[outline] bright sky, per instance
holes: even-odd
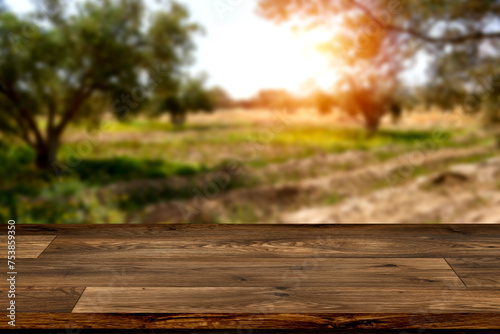
[[[327,88],[335,82],[336,77],[335,70],[329,66],[328,59],[316,50],[316,46],[332,36],[309,33],[296,34],[289,27],[275,24],[258,16],[255,12],[257,0],[178,0],[189,8],[193,21],[200,23],[205,28],[206,34],[196,38],[197,49],[196,54],[196,63],[192,69],[193,73],[206,72],[209,77],[209,84],[223,86],[234,98],[248,98],[265,88],[281,88],[297,93],[303,92],[303,87],[313,80],[320,87]],[[32,7],[32,0],[6,0],[7,5],[13,10],[19,12],[28,12]],[[418,66],[409,75],[414,83],[416,78],[422,80],[425,66]],[[159,0],[146,0],[153,9],[161,5]]]
[[[335,76],[331,70],[327,72],[328,60],[315,50],[315,45],[322,41],[316,36],[298,36],[288,27],[276,25],[255,14],[256,0],[179,0],[189,8],[192,15],[192,19],[205,27],[206,34],[196,39],[197,48],[196,63],[191,72],[206,72],[210,77],[209,83],[222,86],[234,97],[239,98],[251,97],[263,88],[284,88],[298,93],[310,78],[315,78],[321,86],[329,86]],[[7,5],[16,12],[28,12],[32,6],[31,0],[6,0]],[[156,0],[147,0],[153,7],[158,5]]]
[[[207,71],[212,79],[212,83],[221,85],[236,97],[249,97],[262,88],[283,88],[298,92],[305,82],[312,77],[319,81],[319,85],[328,85],[328,81],[332,81],[335,73],[327,72],[328,66],[327,59],[315,50],[315,46],[322,41],[320,36],[298,36],[288,27],[277,25],[256,15],[255,10],[257,0],[241,0],[239,5],[231,7],[222,7],[231,9],[222,13],[214,4],[237,2],[239,0],[213,0],[195,1],[182,0],[190,8],[194,19],[205,26],[207,34],[204,38],[198,39],[199,52],[197,57],[198,61],[196,69]]]

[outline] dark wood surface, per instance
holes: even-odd
[[[240,328],[267,329],[291,328],[342,329],[487,329],[500,328],[500,225],[178,225],[18,225],[16,238],[20,256],[17,262],[17,328],[53,328],[236,329]],[[1,306],[7,305],[7,285],[4,281],[0,285]],[[9,328],[4,320],[0,328]]]
[[[446,259],[467,286],[473,288],[500,288],[500,257],[490,257],[488,258],[450,258]]]
[[[61,287],[55,286],[51,287],[45,286],[32,286],[28,287],[24,287],[16,288],[16,312],[27,312],[56,313],[71,312],[77,301],[85,289],[82,287]],[[0,288],[0,294],[2,297],[2,302],[6,298],[8,289]],[[22,281],[22,274],[20,278]]]
[[[115,259],[111,261],[95,262],[79,259],[62,261],[55,259],[22,259],[18,261],[23,270],[18,286],[51,285],[54,280],[61,287],[87,286],[96,287],[109,287],[110,283],[120,280],[120,286],[135,287],[295,287],[322,287],[326,284],[336,287],[386,287],[409,288],[417,286],[427,289],[440,289],[450,287],[466,287],[443,258],[319,258],[315,259],[293,258],[253,258],[247,261],[232,257],[210,257],[194,259],[187,257],[170,259],[156,258],[135,258]]]
[[[436,329],[407,329],[403,330],[399,329],[388,329],[358,330],[346,329],[348,330],[325,329],[297,329],[293,330],[287,329],[225,329],[221,330],[217,329],[206,329],[201,332],[208,334],[498,334],[498,330],[482,330],[474,329],[470,330]],[[200,334],[200,330],[192,329],[179,329],[175,330],[167,329],[135,329],[131,330],[117,329],[63,329],[55,330],[51,329],[41,330],[25,330],[21,333],[26,334],[65,334],[69,333],[86,334]],[[17,333],[20,331],[12,330],[11,333]]]

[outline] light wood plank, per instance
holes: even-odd
[[[87,287],[73,310],[74,313],[240,313],[358,313],[366,312],[386,313],[407,313],[414,312],[430,314],[435,313],[451,313],[500,312],[500,291],[489,291],[468,289],[435,291],[422,289],[368,288],[307,288],[287,289],[230,287],[218,288],[214,287],[192,288],[132,287]]]
[[[172,259],[149,258],[141,259],[119,259],[115,261],[105,261],[101,260],[97,263],[86,260],[68,261],[63,257],[58,260],[25,260],[20,263],[23,269],[21,285],[53,285],[56,281],[58,286],[85,286],[102,287],[106,286],[195,287],[213,287],[236,286],[263,287],[329,286],[346,287],[360,286],[387,287],[413,287],[434,288],[463,287],[463,284],[444,259],[370,258],[320,258],[316,259],[290,258],[281,259],[265,258],[241,259],[227,258],[210,258],[194,260],[188,258]]]
[[[16,258],[20,259],[25,258],[37,258],[49,245],[56,237],[56,235],[20,235],[18,233],[15,237],[16,253]],[[0,257],[3,258],[7,258],[8,253],[7,252],[8,239],[7,235],[2,235],[0,238],[0,242],[2,249]]]
[[[492,257],[488,258],[448,258],[446,259],[455,271],[468,287],[475,288],[500,288],[500,257]]]

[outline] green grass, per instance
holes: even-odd
[[[152,119],[132,119],[123,122],[115,121],[109,122],[109,132],[120,133],[130,133],[158,131],[171,132],[176,133],[188,131],[201,132],[207,132],[218,131],[226,129],[235,129],[246,126],[245,124],[234,122],[230,124],[215,122],[208,124],[194,124],[189,122],[179,127],[174,127],[170,122],[166,121],[164,122]]]
[[[284,128],[266,128],[251,123],[245,124],[188,124],[183,129],[175,130],[166,122],[143,120],[137,120],[124,123],[116,123],[109,133],[105,133],[101,142],[97,142],[89,157],[93,159],[104,159],[127,156],[137,158],[160,160],[173,160],[183,162],[194,162],[207,167],[213,167],[223,159],[222,155],[239,157],[248,151],[253,151],[250,159],[245,158],[245,163],[252,167],[263,167],[271,163],[283,162],[293,158],[304,158],[321,153],[339,153],[351,150],[360,150],[367,151],[386,146],[390,146],[404,150],[432,141],[435,136],[432,131],[408,131],[382,130],[371,138],[366,138],[366,132],[361,128],[343,128],[328,126],[292,124]],[[78,150],[78,141],[64,145],[68,148],[62,151],[74,152]],[[393,152],[378,153],[381,160],[390,158],[394,156]],[[453,146],[453,142],[448,140],[440,142],[440,146]],[[452,138],[458,131],[444,132],[445,137]],[[122,136],[129,133],[130,137]],[[138,137],[144,141],[138,141]]]
[[[134,194],[126,199],[122,198],[99,198],[98,189],[102,186],[116,182],[143,179],[163,179],[173,175],[180,176],[191,176],[209,171],[204,166],[188,163],[181,163],[164,160],[155,160],[127,157],[116,157],[105,159],[83,159],[71,168],[70,173],[58,178],[50,173],[37,170],[34,166],[35,153],[29,148],[24,146],[10,145],[0,142],[0,177],[3,181],[0,185],[0,220],[5,221],[12,218],[22,223],[76,223],[113,222],[117,220],[123,220],[123,210],[128,211],[139,208],[143,205],[163,199],[178,196],[189,197],[186,193],[179,192],[174,194],[166,190],[159,193],[146,192],[146,196],[140,197],[141,192]]]
[[[127,181],[139,179],[149,179],[166,178],[173,175],[184,176],[190,176],[209,171],[202,166],[197,166],[190,164],[176,163],[167,161],[142,159],[125,157],[117,157],[108,159],[93,159],[83,160],[74,170],[79,179],[90,184],[103,185],[120,181]]]
[[[253,223],[258,222],[258,217],[256,213],[254,208],[248,205],[238,205],[235,209],[230,218],[229,219],[230,222],[238,222]]]
[[[327,198],[325,202],[326,205],[334,205],[342,201],[344,198],[343,196],[337,193],[331,193]]]
[[[490,158],[495,156],[496,154],[492,152],[493,153],[489,153],[477,154],[461,158],[454,160],[455,163],[465,163],[463,164],[470,163],[479,163],[484,161]]]
[[[146,205],[165,200],[192,198],[192,186],[189,182],[183,187],[172,189],[167,187],[156,189],[149,188],[124,196],[99,197],[99,190],[104,186],[118,182],[126,182],[134,180],[165,179],[171,176],[190,178],[217,169],[228,160],[236,159],[249,168],[265,167],[270,164],[305,158],[319,154],[344,152],[350,150],[370,151],[389,146],[390,150],[376,151],[375,156],[380,160],[387,160],[435,139],[433,131],[382,130],[369,139],[362,128],[341,128],[328,125],[305,125],[293,122],[283,128],[275,127],[267,131],[259,124],[237,122],[189,123],[177,130],[167,122],[152,120],[131,120],[126,122],[111,122],[112,126],[103,131],[90,152],[83,155],[75,155],[80,145],[79,139],[72,139],[61,147],[59,158],[60,162],[76,161],[69,174],[60,179],[36,170],[33,163],[35,158],[33,150],[20,145],[11,145],[0,141],[0,220],[16,218],[25,223],[115,222],[122,221],[129,212],[142,210]],[[255,186],[256,181],[244,176],[240,179],[233,179],[227,189]],[[235,221],[242,220],[247,221],[255,215],[254,208],[242,207],[236,210]],[[451,139],[462,133],[454,130],[444,132],[445,140],[440,141],[440,147],[467,145],[454,143]],[[242,158],[241,154],[246,144],[257,148],[252,158]],[[75,126],[67,130],[71,136],[86,132],[84,126]],[[336,204],[343,198],[334,192],[327,200],[327,204]],[[350,165],[339,165],[338,170],[350,169]],[[416,169],[413,176],[429,172]]]
[[[315,127],[306,127],[302,128],[295,128],[289,129],[277,135],[273,143],[279,143],[287,145],[303,145],[319,147],[331,152],[342,152],[353,149],[362,150],[368,150],[388,145],[393,145],[411,147],[427,142],[435,142],[439,145],[449,145],[449,139],[455,134],[451,130],[443,133],[443,139],[436,140],[436,135],[431,131],[421,131],[411,130],[407,131],[385,130],[381,130],[373,137],[367,138],[366,133],[363,129],[355,128],[339,129],[341,128]]]

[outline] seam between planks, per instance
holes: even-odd
[[[55,236],[52,240],[43,250],[36,258],[37,260],[45,251],[46,250],[50,247],[50,246],[56,239],[59,235],[55,235]]]
[[[79,301],[83,295],[87,287],[84,287],[83,291],[82,292],[71,309],[70,313],[73,313],[74,310]]]
[[[467,286],[466,284],[460,276],[451,265],[446,258],[443,258],[448,265],[453,271],[455,274],[461,281],[464,285],[466,288]]]

